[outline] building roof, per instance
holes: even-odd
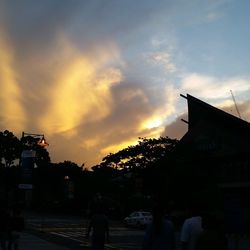
[[[218,123],[222,123],[228,126],[234,126],[247,129],[250,129],[250,123],[244,120],[226,112],[200,100],[188,94],[186,98],[188,103],[188,119],[189,129],[193,129],[191,128],[196,125],[195,124],[201,120],[206,121],[210,121],[208,120]]]
[[[188,94],[186,97],[188,104],[188,131],[181,139],[175,148],[174,156],[176,157],[177,166],[186,168],[185,174],[195,173],[199,178],[203,179],[207,176],[215,175],[217,180],[223,188],[249,187],[250,169],[250,163],[249,159],[250,149],[249,145],[250,141],[250,123],[206,103]]]
[[[186,98],[188,103],[188,130],[184,136],[180,140],[176,148],[177,151],[181,150],[183,157],[193,157],[192,155],[203,156],[203,154],[209,157],[215,156],[230,155],[248,152],[250,153],[249,147],[250,135],[250,123],[204,102],[188,94],[185,98]]]

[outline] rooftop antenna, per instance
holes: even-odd
[[[232,90],[230,90],[232,97],[232,98],[234,102],[235,107],[238,115],[240,119],[242,119],[238,108],[237,105],[236,101],[233,94]]]

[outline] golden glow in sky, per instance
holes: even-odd
[[[148,121],[147,121],[143,124],[143,128],[144,126],[147,130],[148,129],[156,128],[162,125],[162,121],[159,117],[155,117],[154,119],[154,117]]]
[[[139,137],[153,138],[163,135],[180,137],[184,135],[187,126],[181,122],[180,117],[184,117],[187,110],[186,102],[178,95],[187,93],[218,107],[227,106],[225,110],[234,110],[234,104],[229,90],[233,91],[242,115],[246,120],[250,121],[250,78],[249,69],[250,61],[249,52],[250,36],[248,24],[250,20],[249,11],[250,1],[182,1],[150,0],[142,2],[132,0],[120,1],[103,1],[95,0],[73,1],[60,0],[46,1],[17,1],[1,0],[0,8],[0,131],[7,129],[13,132],[19,138],[22,132],[44,134],[50,145],[48,149],[53,162],[69,160],[80,165],[84,162],[88,168],[99,163],[105,155],[137,143]]]
[[[137,144],[138,140],[133,140],[135,141],[130,140],[132,141],[126,141],[120,144],[110,146],[102,149],[101,152],[102,155],[107,155],[111,152],[116,152],[129,146],[132,146]]]
[[[45,115],[41,117],[41,128],[45,128],[48,133],[59,133],[71,130],[75,128],[83,121],[96,121],[103,118],[108,115],[112,99],[110,95],[110,88],[121,81],[121,73],[116,69],[110,68],[105,70],[105,72],[98,72],[99,64],[98,66],[96,61],[94,66],[89,60],[82,55],[73,55],[61,70],[60,72],[56,72],[54,85],[52,85],[48,93],[49,97],[50,107]]]
[[[4,38],[4,33],[0,30],[0,89],[0,95],[1,109],[5,111],[0,113],[0,125],[5,126],[11,130],[20,132],[25,125],[26,116],[24,111],[22,107],[21,98],[21,91],[14,68],[12,52],[10,47],[9,47],[7,42]]]

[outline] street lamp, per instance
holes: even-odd
[[[22,132],[22,140],[25,145],[30,146],[35,146],[35,144],[40,145],[38,146],[45,147],[50,145],[46,142],[44,135],[45,134],[37,134]]]

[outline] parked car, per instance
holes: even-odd
[[[126,226],[139,227],[144,227],[148,225],[152,220],[152,216],[150,212],[140,211],[136,211],[134,212],[133,212],[128,216],[124,218],[124,222]]]

